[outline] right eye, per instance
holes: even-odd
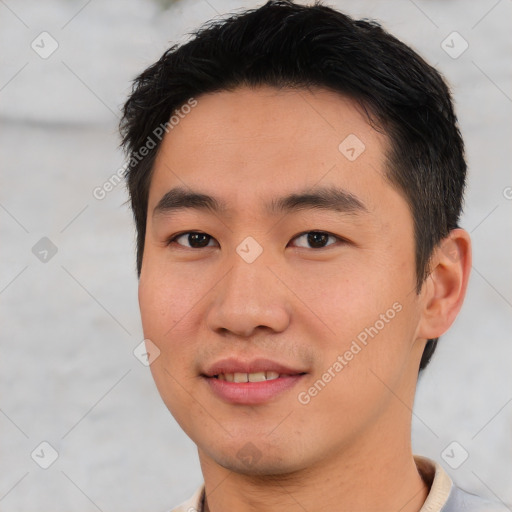
[[[168,245],[175,243],[181,246],[188,248],[195,249],[199,249],[215,245],[210,245],[210,241],[211,242],[215,241],[213,237],[205,233],[199,232],[187,232],[175,235],[168,239],[167,244]]]

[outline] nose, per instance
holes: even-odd
[[[282,332],[287,328],[290,322],[291,307],[286,287],[276,277],[276,270],[271,271],[262,257],[252,263],[248,263],[235,254],[231,261],[231,269],[217,286],[206,317],[208,328],[224,336],[230,332],[238,337],[249,337],[253,335],[259,330],[265,330],[271,332]]]

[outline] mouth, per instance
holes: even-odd
[[[248,362],[232,359],[225,359],[211,366],[206,372],[201,375],[206,381],[210,389],[216,397],[227,403],[245,405],[254,405],[266,403],[276,399],[286,391],[295,386],[308,373],[301,370],[295,370],[273,361],[265,359],[259,359]]]
[[[286,376],[274,371],[259,371],[261,372],[246,373],[242,372],[230,373],[221,373],[212,377],[223,381],[239,383],[250,382],[261,382],[278,379],[280,377]]]

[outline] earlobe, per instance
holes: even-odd
[[[465,230],[458,228],[451,231],[434,250],[431,260],[431,272],[424,285],[421,293],[423,297],[420,323],[418,329],[418,338],[435,339],[445,333],[454,321],[462,306],[466,291],[471,267],[471,241],[469,235]]]

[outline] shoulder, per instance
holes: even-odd
[[[424,504],[419,512],[512,512],[505,505],[492,502],[468,492],[456,486],[452,480],[440,464],[433,460],[420,456],[415,455],[414,457],[419,473],[430,488],[430,491]]]
[[[459,488],[454,485],[451,490],[449,497],[444,506],[442,507],[441,512],[509,512],[509,509],[505,505],[489,501]]]

